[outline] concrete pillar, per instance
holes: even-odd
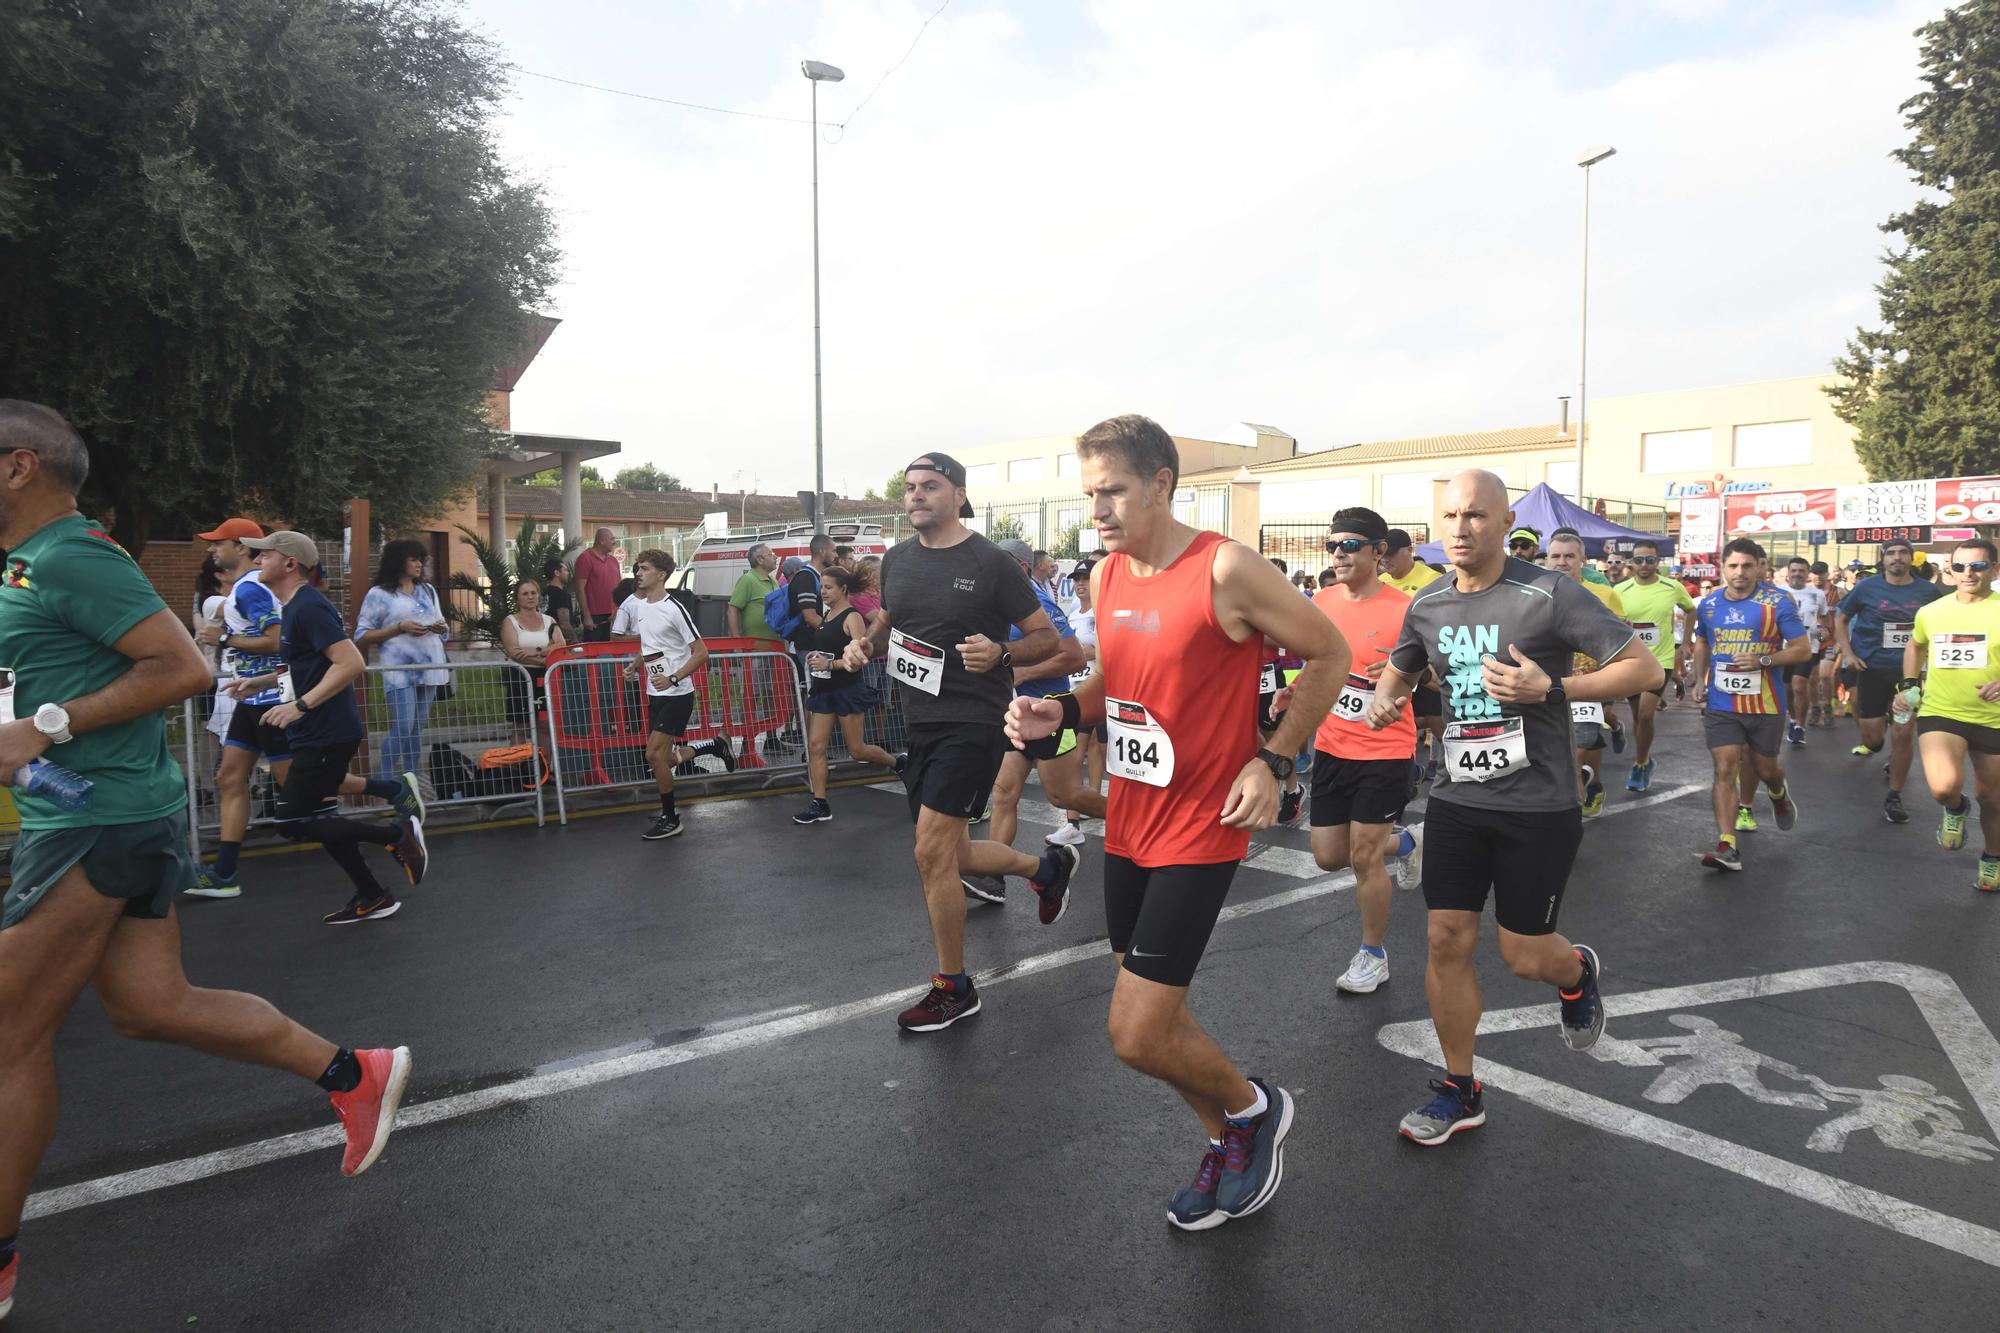
[[[581,460],[575,453],[565,453],[563,457],[561,491],[563,539],[566,546],[577,546],[585,541],[583,529],[581,488]]]
[[[488,542],[498,556],[504,559],[507,536],[507,516],[505,490],[507,478],[499,472],[488,472],[489,508]]]
[[[1246,468],[1241,468],[1229,484],[1228,536],[1256,550],[1260,548],[1261,532],[1261,482]]]

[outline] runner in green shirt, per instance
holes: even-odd
[[[1687,651],[1685,621],[1677,635],[1675,609],[1692,613],[1695,603],[1679,580],[1660,576],[1661,556],[1658,544],[1645,538],[1635,542],[1626,563],[1632,576],[1616,586],[1625,614],[1641,642],[1647,646],[1667,673],[1667,680],[1677,679],[1682,673]],[[1657,689],[1633,700],[1636,748],[1626,790],[1643,793],[1651,783],[1655,765],[1651,755],[1657,711],[1664,705],[1665,679]]]
[[[0,545],[8,554],[0,579],[0,663],[14,681],[0,712],[0,779],[45,756],[95,783],[85,809],[72,813],[15,789],[23,825],[0,910],[0,1007],[11,1039],[0,1041],[0,1313],[11,1301],[18,1271],[16,1236],[31,1179],[56,1125],[55,1035],[84,985],[91,984],[119,1032],[294,1072],[327,1088],[348,1135],[342,1172],[358,1175],[386,1145],[411,1067],[407,1048],[354,1051],[315,1036],[251,994],[191,988],[183,974],[173,900],[193,880],[183,779],[167,748],[162,711],[212,687],[208,665],[179,619],[162,603],[129,555],[75,507],[90,466],[86,445],[57,412],[37,404],[0,398]]]
[[[1918,748],[1927,782],[1943,813],[1937,841],[1949,851],[1963,847],[1969,805],[1963,787],[1968,759],[1972,768],[1984,843],[1975,886],[1983,892],[2000,892],[2000,598],[1993,593],[1996,544],[1983,538],[1959,543],[1946,567],[1956,595],[1933,601],[1917,609],[1904,655],[1901,685],[1891,704],[1891,718],[1901,726],[1915,711]]]

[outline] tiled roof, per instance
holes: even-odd
[[[726,510],[733,520],[759,525],[806,521],[802,506],[794,496],[721,494],[696,491],[651,492],[586,487],[581,493],[584,520],[623,520],[659,523],[664,526],[696,525],[706,513]],[[508,485],[505,502],[511,524],[529,516],[559,518],[562,512],[560,488],[551,486]],[[876,515],[895,512],[901,507],[895,502],[835,499],[828,514],[833,517]]]

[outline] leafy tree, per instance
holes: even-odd
[[[990,540],[995,542],[1012,539],[1017,540],[1026,540],[1024,525],[1018,515],[1011,513],[1004,513],[990,520],[987,525],[985,536]]]
[[[880,501],[882,498],[875,488],[871,487],[864,492],[863,501]]]
[[[477,580],[465,571],[454,571],[449,584],[451,591],[473,594],[478,610],[468,614],[454,605],[447,612],[467,638],[499,643],[501,623],[516,609],[515,592],[521,578],[533,578],[539,582],[551,560],[568,560],[570,554],[558,533],[535,533],[533,518],[524,521],[516,538],[511,561],[470,528],[459,526],[459,530],[476,557],[482,573]]]
[[[615,474],[612,484],[616,489],[662,492],[686,490],[679,478],[663,472],[652,464],[648,463],[622,469]]]
[[[562,481],[561,468],[551,468],[520,479],[522,484],[542,486],[560,486]],[[605,489],[607,484],[598,468],[590,465],[582,465],[579,469],[579,482],[582,489]]]
[[[1922,90],[1901,106],[1913,141],[1892,153],[1932,195],[1888,219],[1881,230],[1902,235],[1903,246],[1884,257],[1888,271],[1877,285],[1883,328],[1858,330],[1835,365],[1845,382],[1828,390],[1838,414],[1857,429],[1856,452],[1874,480],[2000,473],[2000,244],[2000,0],[1971,0],[1919,29]]]
[[[905,474],[901,471],[893,472],[882,490],[880,499],[899,505],[902,503],[905,486]]]
[[[1057,559],[1076,559],[1081,557],[1080,536],[1084,526],[1080,521],[1069,525],[1059,532],[1055,541],[1048,549],[1051,556]]]
[[[506,84],[504,56],[462,23],[447,0],[231,0],[225,4],[163,4],[153,0],[19,0],[0,9],[0,379],[8,394],[55,405],[88,439],[95,459],[85,500],[135,552],[153,530],[185,534],[196,516],[248,509],[327,532],[348,495],[369,496],[384,530],[396,531],[436,512],[476,474],[494,439],[483,407],[496,370],[517,356],[525,337],[523,310],[545,298],[557,274],[553,222],[538,185],[510,179],[491,126]]]

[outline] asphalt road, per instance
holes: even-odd
[[[1797,831],[1747,836],[1748,871],[1722,879],[1695,864],[1713,838],[1696,715],[1681,706],[1664,715],[1659,776],[1642,806],[1615,781],[1612,812],[1589,826],[1561,925],[1602,952],[1612,1016],[1602,1059],[1567,1052],[1551,1027],[1553,997],[1483,956],[1489,1125],[1432,1151],[1399,1140],[1395,1122],[1428,1096],[1421,898],[1397,895],[1389,938],[1393,981],[1369,998],[1333,989],[1359,938],[1352,889],[1306,865],[1304,828],[1261,835],[1192,992],[1201,1020],[1246,1069],[1281,1081],[1299,1102],[1281,1194],[1257,1216],[1194,1236],[1168,1228],[1164,1203],[1198,1165],[1202,1138],[1174,1094],[1114,1062],[1102,1029],[1110,986],[1093,841],[1067,919],[1039,928],[1028,893],[972,912],[967,933],[985,1012],[940,1035],[902,1037],[892,1016],[932,966],[901,797],[865,787],[835,792],[833,824],[795,829],[791,796],[694,806],[682,840],[643,844],[639,814],[437,837],[432,877],[394,921],[334,931],[317,921],[344,893],[319,852],[246,859],[244,899],[184,910],[187,969],[196,983],[254,990],[337,1041],[414,1048],[413,1096],[388,1154],[365,1178],[342,1180],[324,1097],[283,1075],[118,1039],[87,996],[59,1041],[64,1119],[22,1232],[22,1283],[10,1330],[841,1328],[1728,1328],[1989,1327],[2000,1268],[2000,976],[2000,902],[1971,890],[1975,851],[1942,853],[1929,798],[1913,790],[1910,826],[1882,823],[1880,766],[1846,756],[1849,732],[1818,732],[1790,761],[1804,814]]]

